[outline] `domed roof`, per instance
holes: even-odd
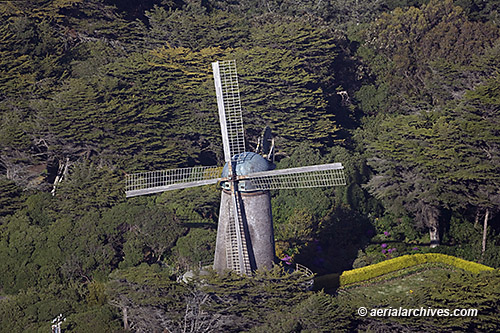
[[[248,175],[252,173],[270,170],[270,164],[265,158],[258,154],[251,152],[243,152],[243,153],[236,155],[232,157],[232,161],[237,161],[236,168],[236,175],[241,176]],[[221,177],[228,177],[228,163],[226,163],[224,167],[222,172]]]

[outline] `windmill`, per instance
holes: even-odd
[[[268,128],[264,132],[261,144],[266,152],[266,158],[256,153],[245,151],[245,144],[239,88],[235,60],[212,63],[222,136],[225,164],[223,168],[215,166],[206,166],[139,173],[127,175],[126,196],[130,197],[211,184],[221,183],[222,191],[214,263],[214,269],[219,272],[229,269],[245,275],[250,275],[252,271],[261,268],[271,268],[275,259],[275,253],[270,196],[269,191],[279,189],[313,188],[319,187],[345,185],[345,180],[342,163],[336,163],[275,170],[272,163],[274,147]]]

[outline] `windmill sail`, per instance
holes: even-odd
[[[251,174],[246,177],[249,183],[246,187],[250,190],[268,190],[285,189],[306,188],[323,187],[345,185],[346,183],[343,167],[340,162],[339,163],[326,164],[277,170],[260,172]]]
[[[181,168],[157,171],[139,173],[131,174],[126,176],[126,197],[130,197],[135,196],[163,192],[163,191],[179,189],[211,184],[215,184],[221,180],[220,176],[222,171],[222,167],[212,166],[205,166],[203,167]]]
[[[236,176],[235,168],[237,161],[232,160],[232,156],[242,156],[245,151],[244,133],[239,88],[235,60],[212,63],[222,136],[225,161],[228,163],[228,168],[229,178],[232,179]],[[234,270],[238,273],[247,275],[251,274],[251,268],[245,232],[245,225],[242,215],[242,209],[239,195],[234,182],[231,182],[232,210],[230,209],[229,221],[225,236],[227,268]]]
[[[231,161],[232,156],[245,152],[245,145],[243,125],[241,105],[235,60],[230,61],[222,61],[212,63],[218,107],[222,136],[225,160],[227,162]]]

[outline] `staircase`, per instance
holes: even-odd
[[[234,209],[230,209],[230,216],[229,223],[226,230],[226,236],[225,240],[226,244],[226,248],[227,268],[235,271],[239,274],[251,275],[251,268],[244,228],[241,210],[241,205],[239,196],[236,192],[233,196],[233,205]],[[236,219],[234,215],[236,212]]]

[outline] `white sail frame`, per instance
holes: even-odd
[[[224,179],[220,177],[223,168],[218,166],[200,166],[202,167],[180,168],[156,171],[137,173],[126,175],[126,197],[129,197],[148,194],[161,192],[165,191],[212,184],[215,184]]]
[[[212,63],[219,116],[221,128],[224,152],[225,161],[230,162],[232,157],[245,152],[245,143],[241,104],[236,66],[234,59],[228,61],[220,61]]]
[[[305,188],[326,187],[346,185],[346,182],[343,167],[341,163],[326,164],[268,171],[261,172],[248,175],[244,179],[250,181],[246,188],[248,190],[269,190],[290,189]]]

